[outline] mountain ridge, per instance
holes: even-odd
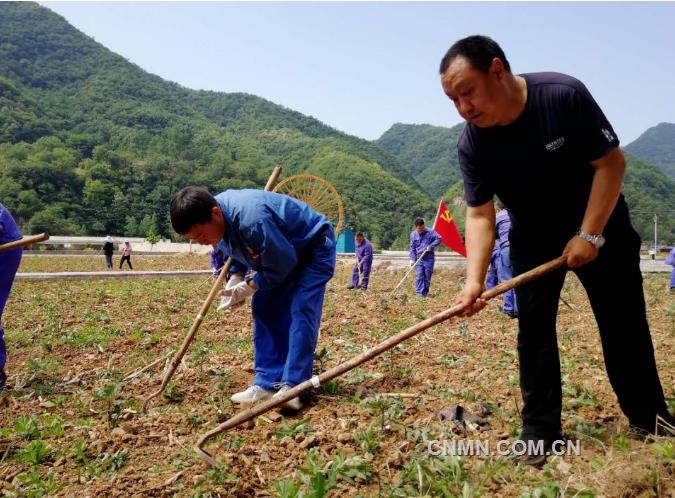
[[[65,19],[46,8],[30,3],[1,3],[0,12],[0,109],[12,109],[0,116],[0,196],[27,232],[47,227],[73,233],[145,235],[150,231],[176,238],[169,225],[166,205],[172,193],[187,184],[201,184],[215,192],[227,188],[261,187],[275,163],[283,165],[285,176],[305,171],[318,174],[333,182],[342,196],[353,228],[366,230],[377,246],[386,248],[396,242],[401,245],[415,216],[431,215],[435,206],[396,158],[369,141],[348,135],[310,117],[250,94],[192,90],[150,74],[69,25]],[[354,173],[355,182],[331,163]],[[388,192],[397,192],[398,198],[388,197]]]

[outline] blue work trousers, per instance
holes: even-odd
[[[17,249],[0,254],[0,369],[5,367],[7,356],[6,347],[4,339],[4,330],[2,326],[2,316],[6,303],[8,299],[16,272],[19,266],[22,254],[22,249]]]
[[[417,295],[424,296],[428,294],[435,261],[433,253],[432,255],[427,255],[416,265],[416,278],[415,291]]]
[[[510,247],[508,246],[500,248],[498,271],[498,279],[499,283],[509,280],[513,277],[513,271],[510,256]],[[515,290],[512,289],[504,293],[503,297],[504,301],[503,310],[506,313],[510,313],[517,314],[518,310],[515,295]]]
[[[325,288],[334,272],[336,255],[335,238],[332,228],[329,228],[304,250],[297,267],[290,278],[280,285],[267,289],[261,289],[254,294],[252,300],[255,377],[253,383],[267,389],[273,389],[282,384],[292,387],[309,379],[312,375],[314,353],[318,338]]]
[[[356,288],[358,287],[363,290],[367,290],[369,279],[370,271],[371,273],[372,258],[365,258],[361,262],[361,267],[359,272],[359,263],[356,263],[354,266],[352,278],[352,286]]]

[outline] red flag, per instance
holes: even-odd
[[[460,234],[452,216],[449,211],[445,202],[441,199],[434,224],[433,229],[441,236],[443,245],[466,257],[467,253]]]

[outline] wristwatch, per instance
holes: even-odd
[[[576,235],[588,242],[594,246],[599,249],[605,244],[606,240],[602,234],[591,234],[580,229],[577,229]]]

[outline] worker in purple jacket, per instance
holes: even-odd
[[[491,255],[486,277],[485,289],[488,290],[494,288],[499,282],[498,276],[498,272],[500,253],[499,241],[497,240],[494,245],[493,250]]]
[[[353,270],[352,282],[348,289],[360,289],[363,291],[367,290],[373,257],[373,252],[371,243],[365,237],[363,232],[357,232],[355,237],[356,245],[356,257],[357,261]]]
[[[497,201],[496,204],[497,209],[495,225],[496,237],[495,246],[499,245],[498,283],[509,280],[513,277],[513,272],[510,257],[510,253],[509,232],[511,228],[511,221],[509,213],[501,201]],[[513,288],[503,294],[504,303],[501,311],[512,318],[516,318],[518,315],[515,292]]]
[[[221,249],[214,245],[212,250],[210,254],[211,261],[211,265],[213,272],[214,277],[220,276],[220,272],[225,263],[224,254]]]
[[[417,263],[416,270],[416,282],[415,291],[418,296],[422,297],[426,297],[428,293],[435,260],[434,253],[435,248],[439,246],[441,242],[441,237],[432,229],[425,228],[425,221],[421,218],[417,218],[414,223],[415,229],[410,236],[410,253],[411,267]]]
[[[666,264],[673,265],[670,282],[670,290],[671,292],[675,291],[675,247],[673,247],[670,252],[666,259]]]
[[[7,377],[5,371],[5,366],[7,357],[6,348],[4,340],[4,330],[1,322],[3,310],[8,299],[9,295],[22,255],[22,249],[18,248],[13,250],[0,253],[0,391],[5,390]],[[0,244],[8,243],[23,238],[12,216],[6,208],[0,202]]]

